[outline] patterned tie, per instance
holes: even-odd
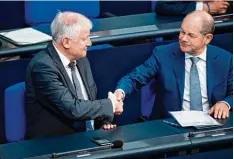
[[[192,65],[190,71],[190,110],[197,110],[201,111],[203,110],[202,105],[202,100],[200,84],[199,76],[197,67],[196,65],[199,59],[198,57],[191,57]]]
[[[76,65],[75,61],[71,62],[70,62],[68,66],[71,68],[72,78],[73,82],[77,95],[79,99],[84,99],[84,97],[82,93],[80,83],[76,75],[76,70],[75,72]],[[94,130],[93,129],[92,124],[90,120],[87,120],[86,123],[86,131]]]

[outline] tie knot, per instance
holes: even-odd
[[[196,66],[197,61],[198,63],[199,57],[192,57],[189,59],[191,59],[193,66],[195,64]]]
[[[76,65],[75,61],[73,61],[69,63],[68,66],[72,69],[74,69]]]

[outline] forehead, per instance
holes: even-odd
[[[202,28],[202,24],[200,20],[195,20],[191,19],[187,18],[189,19],[186,18],[182,23],[181,27],[185,32],[196,33],[200,33],[200,32]]]
[[[83,29],[83,27],[80,31],[79,36],[81,37],[85,37],[90,35],[90,29]]]

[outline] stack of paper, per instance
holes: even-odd
[[[51,41],[52,39],[52,37],[46,34],[32,28],[22,28],[24,29],[20,29],[6,32],[1,32],[0,35],[8,39],[12,42],[17,45],[27,45],[39,43],[44,42]]]
[[[169,112],[176,120],[182,127],[196,126],[194,127],[201,126],[221,126],[222,124],[218,122],[208,114],[206,112],[202,111],[173,111]]]

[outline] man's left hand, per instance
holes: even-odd
[[[109,124],[104,124],[102,127],[102,129],[107,130],[113,129],[117,127],[115,124],[107,123]]]
[[[228,105],[222,102],[219,102],[215,104],[211,109],[209,113],[209,114],[214,116],[214,118],[223,119],[225,119],[229,117],[229,109]]]

